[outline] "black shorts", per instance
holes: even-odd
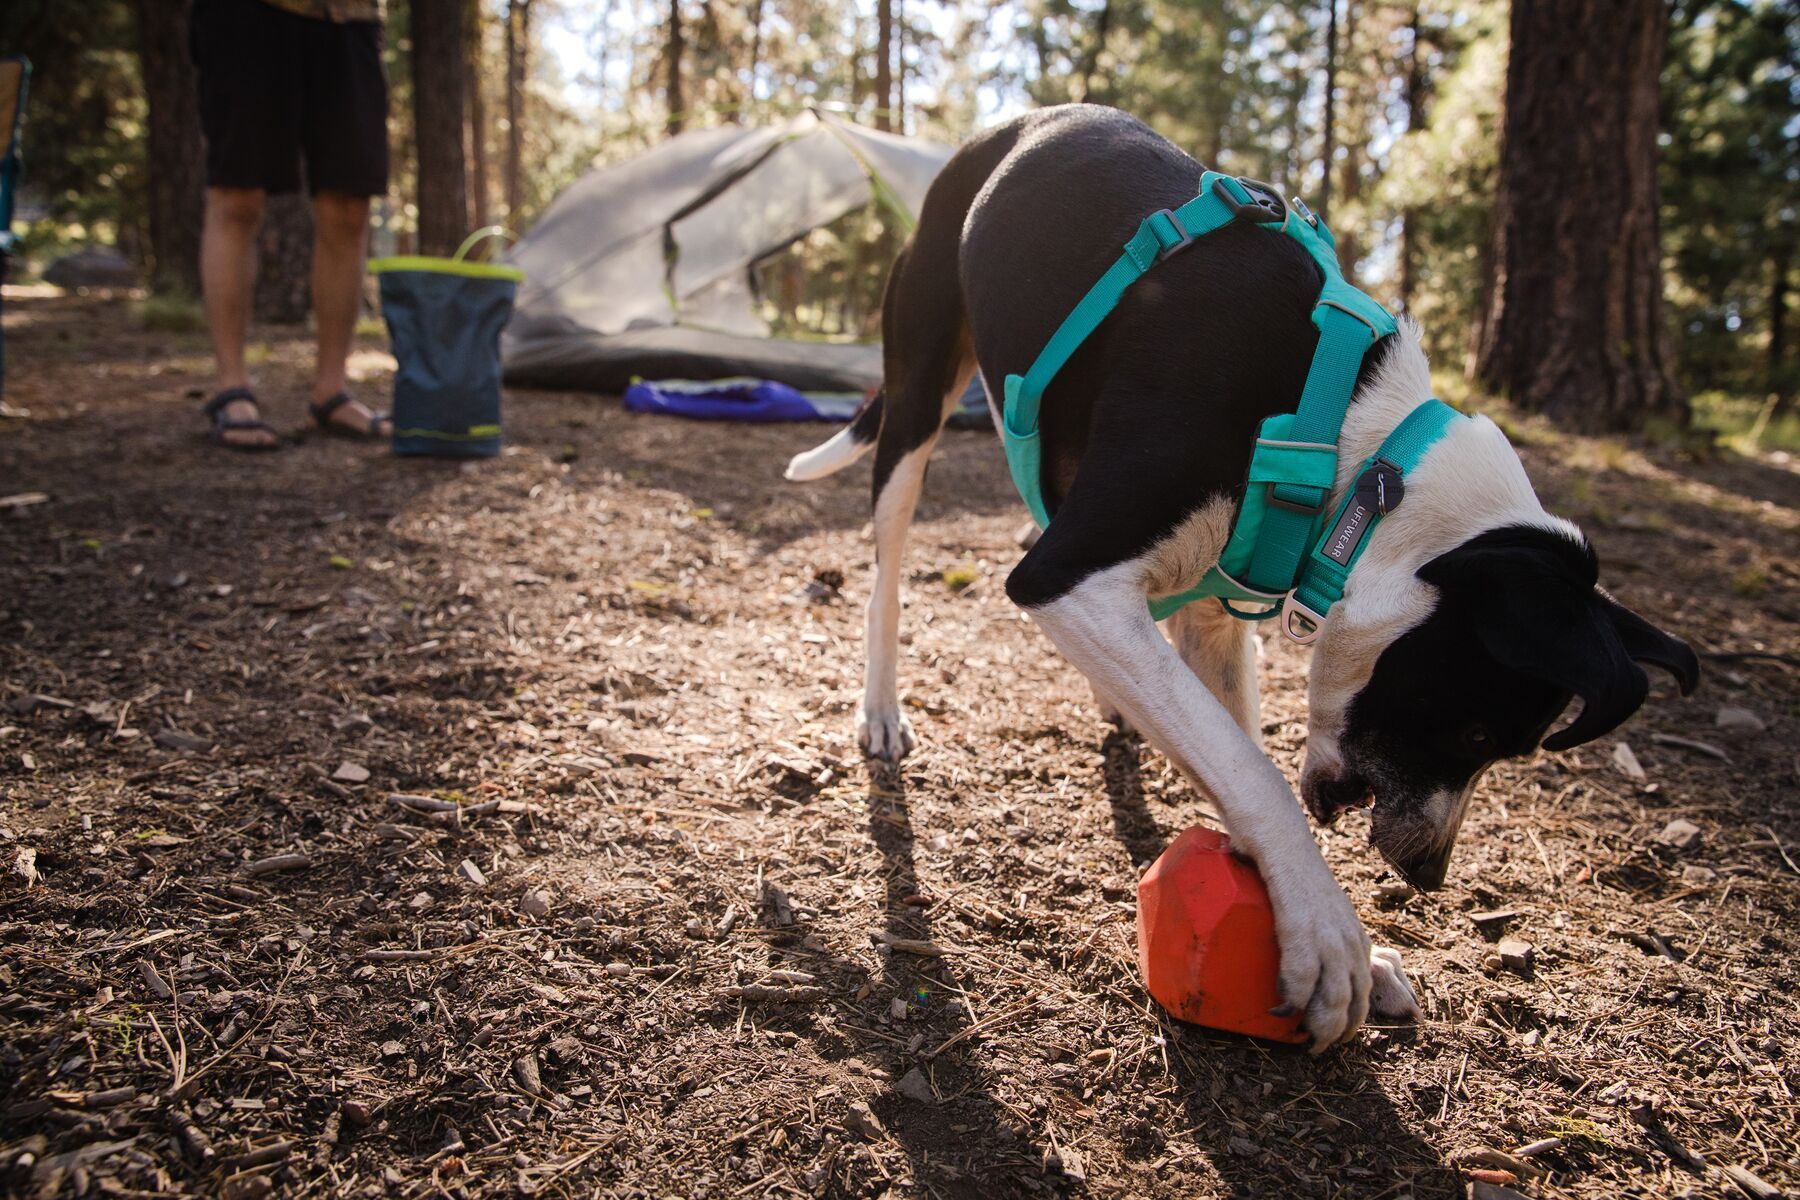
[[[299,16],[256,0],[194,0],[189,34],[196,67],[209,185],[280,193],[300,190],[302,154],[308,190],[374,196],[386,192],[388,179],[387,88],[382,65],[382,29],[377,21],[335,22]]]

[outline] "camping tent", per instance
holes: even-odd
[[[931,181],[952,150],[936,143],[861,129],[827,113],[809,112],[763,127],[727,126],[684,133],[629,161],[594,171],[560,195],[509,257],[527,276],[503,344],[507,382],[616,392],[633,377],[703,379],[752,374],[808,390],[859,389],[879,381],[879,346],[779,340],[754,310],[753,265],[810,232],[874,200],[910,228]]]

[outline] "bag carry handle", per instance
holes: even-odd
[[[469,235],[458,248],[453,257],[454,261],[462,261],[470,250],[480,242],[493,237],[503,237],[515,243],[519,240],[517,236],[504,226],[495,224],[477,230]]]

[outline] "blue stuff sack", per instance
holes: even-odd
[[[522,271],[498,264],[465,261],[464,256],[475,241],[502,231],[495,227],[471,235],[453,258],[402,256],[373,259],[368,266],[379,280],[380,303],[397,363],[392,405],[394,454],[448,457],[497,456],[502,446],[500,333],[510,317]]]

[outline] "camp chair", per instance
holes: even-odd
[[[16,184],[22,167],[19,146],[30,67],[29,60],[21,56],[0,58],[0,282],[4,281],[8,259],[14,250],[17,240],[11,228]],[[4,333],[0,325],[0,397],[4,397]]]

